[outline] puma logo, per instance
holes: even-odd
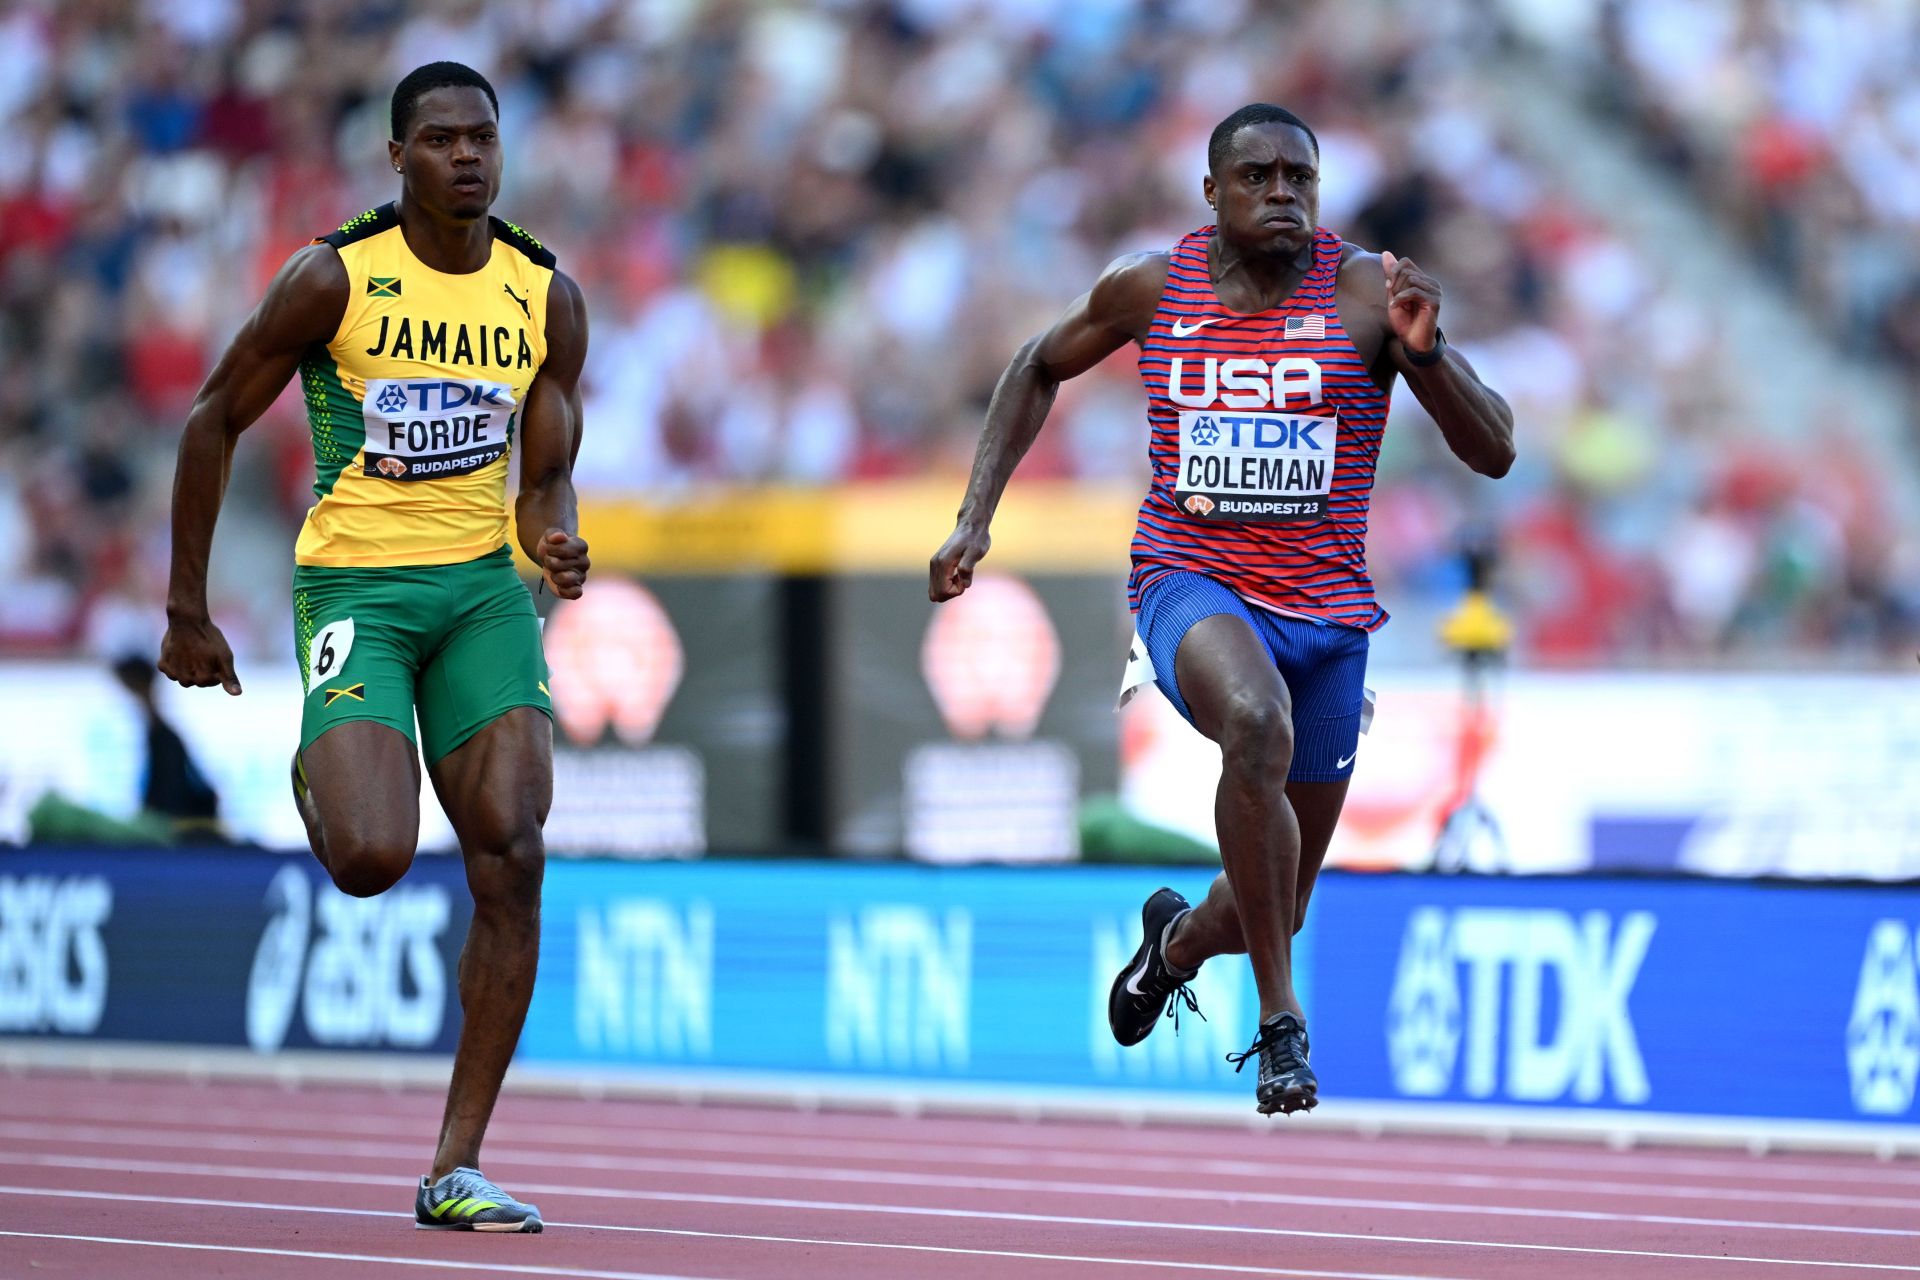
[[[530,312],[527,299],[515,294],[509,285],[503,283],[503,288],[508,294],[510,298],[518,304],[524,315],[530,320]]]

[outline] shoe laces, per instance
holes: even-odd
[[[1266,1055],[1272,1059],[1273,1073],[1277,1075],[1298,1069],[1307,1065],[1305,1057],[1297,1046],[1305,1030],[1296,1021],[1289,1026],[1288,1021],[1278,1020],[1262,1024],[1252,1043],[1246,1051],[1226,1055],[1226,1060],[1235,1065],[1236,1074],[1243,1069],[1247,1061]]]
[[[504,1204],[513,1198],[475,1169],[462,1167],[453,1172],[454,1184],[463,1197],[492,1199]]]
[[[1207,1021],[1206,1015],[1200,1009],[1196,997],[1187,984],[1182,983],[1175,987],[1168,999],[1165,1015],[1172,1019],[1174,1032],[1177,1036],[1179,1032],[1181,1006],[1184,1004],[1187,1011],[1197,1016],[1203,1021]]]

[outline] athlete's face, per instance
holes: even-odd
[[[1291,125],[1275,123],[1245,126],[1232,139],[1218,172],[1208,174],[1203,184],[1205,195],[1216,210],[1216,223],[1223,237],[1254,251],[1291,254],[1311,243],[1317,225],[1319,169],[1312,142],[1304,131]]]
[[[405,140],[388,143],[395,165],[403,171],[410,196],[421,205],[457,219],[477,219],[485,215],[498,194],[502,165],[497,116],[485,93],[478,88],[464,86],[435,89],[418,97]]]

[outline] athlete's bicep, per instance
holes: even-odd
[[[1165,254],[1135,254],[1120,259],[1110,265],[1091,290],[1077,298],[1035,344],[1033,358],[1054,380],[1063,381],[1085,372],[1131,341],[1146,337],[1164,285],[1166,266]]]
[[[349,292],[347,272],[336,250],[327,245],[311,245],[292,256],[275,277],[256,309],[247,317],[200,390],[194,409],[216,411],[229,433],[241,432],[261,415],[287,385],[306,351],[315,344],[331,341],[345,313]]]
[[[584,300],[575,281],[556,271],[550,285],[547,312],[547,355],[529,390],[522,426],[522,488],[538,485],[556,474],[569,475],[583,434],[583,408],[580,381],[588,345],[587,319]]]

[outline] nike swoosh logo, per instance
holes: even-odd
[[[1357,756],[1357,751],[1336,762],[1336,769],[1342,769],[1348,766]]]
[[[1171,326],[1172,337],[1183,338],[1206,326],[1217,322],[1225,317],[1212,317],[1189,325],[1177,318]]]
[[[1125,984],[1125,989],[1135,996],[1141,996],[1145,994],[1138,986],[1139,981],[1146,975],[1151,959],[1150,950],[1142,959],[1138,967]]]

